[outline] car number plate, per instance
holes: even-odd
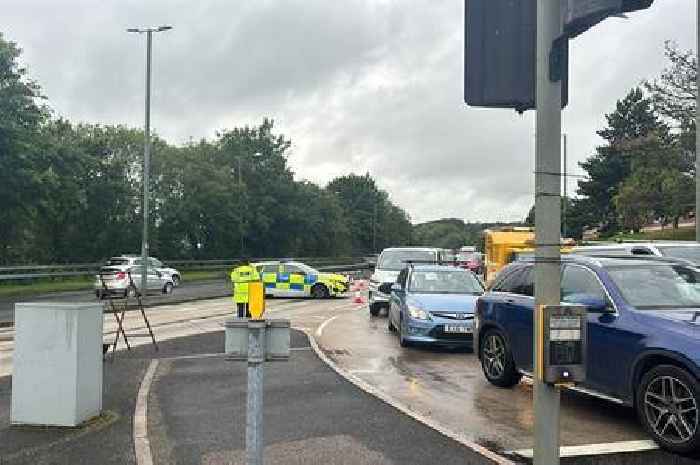
[[[473,331],[472,327],[468,326],[460,325],[445,325],[443,330],[447,333],[469,334]]]

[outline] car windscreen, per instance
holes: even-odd
[[[427,250],[390,250],[382,253],[377,268],[379,269],[386,270],[399,271],[405,267],[407,262],[411,261],[418,262],[436,262],[437,260],[436,252]]]
[[[664,257],[676,258],[683,259],[687,260],[697,265],[700,264],[700,247],[696,246],[657,246],[658,249]]]
[[[408,288],[409,292],[419,293],[452,294],[470,294],[479,295],[483,293],[483,287],[473,274],[465,271],[453,270],[455,271],[414,271],[411,275]]]
[[[129,260],[125,258],[112,258],[107,261],[106,266],[118,266],[127,265],[129,264]]]
[[[608,272],[620,291],[624,299],[631,305],[639,309],[700,308],[700,272],[695,268],[683,265],[657,264],[650,264],[646,265],[633,265],[614,267],[608,267]]]

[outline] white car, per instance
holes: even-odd
[[[616,256],[639,255],[649,255],[684,260],[697,266],[700,265],[700,244],[690,241],[659,241],[657,242],[634,242],[589,246],[581,246],[573,248],[572,253],[589,256]]]
[[[373,274],[370,279],[369,286],[369,311],[372,316],[377,316],[383,307],[388,309],[389,303],[389,295],[382,293],[378,288],[385,283],[392,283],[396,282],[399,272],[407,266],[409,262],[422,263],[441,263],[444,259],[442,249],[427,247],[398,247],[384,249],[379,257]]]
[[[123,266],[108,266],[102,267],[96,276],[94,285],[96,297],[102,299],[110,295],[121,297],[135,297],[142,289],[142,281],[143,267],[139,266]],[[145,294],[154,293],[171,294],[173,290],[174,286],[171,276],[164,275],[153,268],[149,268],[147,276],[147,290]]]
[[[149,270],[154,269],[164,276],[170,278],[175,287],[180,286],[182,279],[180,272],[174,268],[168,267],[159,260],[153,257],[148,257],[148,266]],[[142,257],[139,255],[126,255],[114,256],[108,260],[105,266],[130,267],[137,266],[141,266],[142,262]]]

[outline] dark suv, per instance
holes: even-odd
[[[582,257],[570,256],[562,259],[561,302],[588,306],[588,337],[586,382],[579,389],[636,408],[640,419],[649,434],[663,447],[678,453],[685,453],[700,450],[700,270],[684,262],[651,257]],[[478,299],[476,315],[478,353],[485,376],[494,385],[506,388],[518,383],[523,373],[533,373],[533,356],[534,262],[521,260],[510,265],[501,272],[488,292]]]

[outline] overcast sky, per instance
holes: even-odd
[[[172,144],[214,135],[217,129],[258,124],[265,115],[276,119],[278,129],[293,141],[290,163],[298,179],[308,179],[323,185],[333,177],[351,172],[370,172],[396,203],[408,211],[415,223],[449,216],[471,220],[522,220],[533,201],[534,127],[532,111],[521,117],[511,111],[467,108],[463,102],[463,0],[82,0],[2,0],[0,31],[24,49],[23,60],[43,89],[56,113],[76,121],[142,125],[145,38],[124,32],[128,26],[171,24],[175,29],[154,36],[152,126]],[[629,88],[660,73],[664,66],[663,43],[670,39],[684,48],[695,48],[695,0],[657,0],[649,10],[631,15],[629,19],[610,19],[572,42],[569,108],[564,113],[564,127],[569,136],[570,171],[581,172],[575,163],[587,157],[601,141],[594,132],[604,124],[603,116]]]

